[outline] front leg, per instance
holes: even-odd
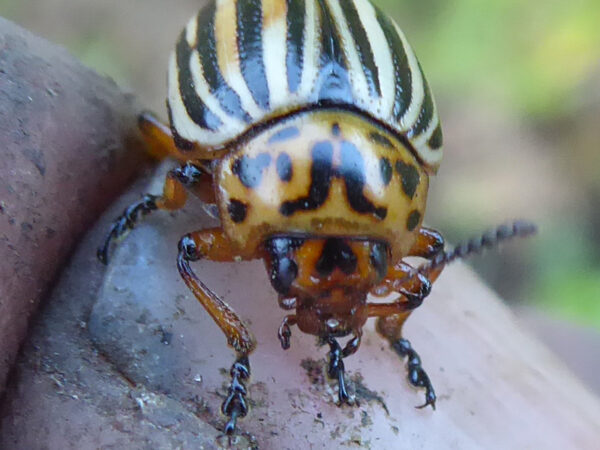
[[[358,349],[361,343],[362,331],[359,330],[354,333],[352,339],[348,341],[343,350],[336,339],[332,336],[327,337],[326,342],[330,345],[330,350],[328,354],[329,359],[328,372],[329,378],[337,380],[338,386],[338,393],[339,405],[347,404],[352,405],[354,402],[353,398],[348,394],[345,377],[345,367],[342,359],[355,353]]]
[[[407,377],[410,384],[416,387],[425,389],[425,403],[417,408],[422,408],[430,404],[435,410],[436,395],[428,375],[422,367],[421,360],[418,354],[412,347],[409,341],[402,337],[402,328],[407,318],[414,309],[406,302],[397,302],[389,304],[369,304],[369,317],[378,317],[376,328],[377,332],[385,338],[401,359],[407,358]]]
[[[386,338],[396,353],[403,359],[407,356],[408,381],[417,388],[425,388],[425,402],[421,407],[430,405],[435,409],[436,396],[432,385],[428,376],[422,367],[420,358],[417,353],[412,347],[409,341],[402,337],[402,329],[405,322],[414,309],[420,306],[426,296],[430,293],[431,283],[428,278],[406,263],[401,262],[395,266],[388,268],[388,272],[381,285],[374,289],[380,293],[393,291],[402,294],[397,300],[391,303],[381,304],[368,304],[368,317],[378,317],[376,328],[379,334]]]
[[[207,287],[196,275],[191,268],[189,262],[201,259],[207,259],[215,261],[233,261],[235,256],[228,239],[221,229],[215,228],[193,232],[186,235],[179,241],[179,251],[177,263],[180,274],[188,287],[220,328],[225,335],[227,342],[236,352],[236,360],[230,369],[231,381],[228,391],[228,395],[222,405],[222,411],[229,419],[225,427],[225,432],[230,436],[235,430],[238,417],[244,417],[248,411],[246,399],[247,392],[245,384],[250,377],[250,368],[248,356],[254,349],[256,345],[255,339],[232,308]]]
[[[390,266],[384,280],[372,290],[372,295],[381,296],[396,292],[402,295],[396,302],[385,304],[369,304],[369,317],[378,317],[376,328],[379,334],[386,338],[394,350],[402,359],[407,358],[408,381],[417,388],[425,388],[425,403],[420,408],[430,405],[435,409],[436,395],[428,375],[422,367],[420,357],[412,347],[409,341],[402,337],[402,329],[405,322],[412,312],[421,305],[423,301],[430,293],[432,284],[442,272],[444,265],[434,267],[430,266],[428,270],[422,270],[416,269],[401,261],[394,266]],[[432,229],[422,227],[418,232],[416,241],[407,256],[415,256],[433,260],[444,254],[444,239],[440,233]]]

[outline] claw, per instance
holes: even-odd
[[[422,409],[428,406],[431,406],[434,411],[436,408],[436,396],[432,389],[428,389],[425,395],[426,400],[424,404],[414,407],[417,409]]]
[[[249,359],[244,356],[239,358],[232,366],[230,372],[232,379],[228,391],[228,395],[222,405],[221,410],[229,419],[225,427],[225,433],[230,436],[234,433],[236,426],[238,417],[243,417],[247,415],[248,411],[248,406],[245,399],[247,391],[243,381],[248,379],[250,375]]]
[[[430,405],[435,410],[436,395],[427,373],[425,371],[422,367],[421,359],[417,353],[412,347],[409,341],[405,339],[399,339],[392,344],[392,347],[401,358],[407,357],[408,380],[410,384],[418,388],[425,388],[425,403],[416,407],[418,410]]]
[[[97,257],[102,264],[106,265],[108,262],[108,255],[111,243],[116,239],[122,236],[125,232],[134,228],[140,214],[145,215],[157,209],[156,201],[159,197],[149,194],[145,194],[142,199],[126,208],[122,214],[114,221],[108,234],[103,244],[97,250]]]
[[[290,347],[291,330],[289,326],[286,322],[283,322],[280,327],[278,331],[278,337],[280,341],[281,345],[281,347],[285,350],[289,349]]]
[[[347,391],[345,379],[345,370],[343,360],[343,352],[338,342],[333,338],[329,338],[328,342],[330,346],[329,359],[328,376],[333,379],[337,379],[338,385],[338,394],[339,404],[341,405],[345,403],[350,405],[353,403],[350,396]]]

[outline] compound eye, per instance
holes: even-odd
[[[298,274],[298,267],[294,260],[287,257],[283,257],[274,261],[271,272],[271,283],[274,289],[280,294],[285,295],[288,293],[291,286]]]
[[[370,260],[371,264],[376,271],[378,276],[380,280],[384,278],[387,273],[388,265],[388,247],[386,244],[379,242],[374,242],[371,248],[370,256]]]

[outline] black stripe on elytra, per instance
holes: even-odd
[[[385,136],[377,132],[373,131],[372,130],[369,134],[370,139],[383,146],[390,149],[393,149],[394,147],[390,139],[389,139]]]
[[[270,137],[268,141],[269,144],[276,142],[284,141],[298,136],[300,135],[300,130],[296,127],[290,126],[280,130]]]
[[[409,231],[413,231],[417,226],[421,218],[421,213],[417,210],[413,210],[409,215],[407,221],[407,230]]]
[[[181,137],[174,126],[171,106],[167,100],[167,109],[170,128],[175,146],[180,150],[185,151],[189,151],[194,149],[195,147],[194,143],[188,140]]]
[[[395,88],[393,112],[393,116],[396,121],[399,121],[410,105],[412,94],[412,75],[405,49],[401,40],[390,18],[389,18],[377,8],[375,8],[377,19],[385,36],[392,55],[392,60],[394,68],[395,84]]]
[[[276,167],[277,173],[281,181],[288,182],[292,179],[293,171],[293,167],[292,162],[290,156],[286,153],[281,153],[278,157],[276,161]]]
[[[438,124],[438,125],[435,129],[427,142],[427,143],[431,150],[437,150],[441,148],[443,144],[443,135],[442,131],[441,124]]]
[[[379,78],[379,72],[374,57],[370,41],[355,6],[354,1],[349,0],[339,2],[358,52],[360,59],[362,68],[366,78],[369,88],[370,96],[381,96],[381,88]]]
[[[252,95],[258,105],[264,110],[269,110],[269,92],[263,59],[262,30],[262,4],[261,0],[236,0],[237,27],[237,42],[241,73]]]
[[[407,196],[412,199],[416,192],[417,187],[420,181],[420,176],[418,171],[414,165],[408,164],[401,160],[398,160],[395,165],[396,170],[401,178],[402,189]]]
[[[263,171],[268,167],[271,161],[270,155],[266,153],[259,153],[255,159],[244,155],[234,161],[232,167],[232,172],[237,175],[243,185],[249,188],[254,188],[260,185]]]
[[[388,158],[384,157],[382,157],[379,162],[380,162],[379,166],[382,179],[383,182],[385,186],[389,185],[390,182],[393,174],[393,169],[391,164]]]
[[[321,276],[325,277],[331,274],[336,267],[340,269],[344,274],[349,275],[355,272],[357,265],[357,258],[356,256],[350,247],[343,239],[335,238],[328,238],[324,244],[321,255],[315,266],[316,270]]]
[[[355,103],[353,96],[347,68],[346,58],[342,46],[342,40],[335,26],[335,20],[328,8],[325,0],[317,0],[318,6],[316,13],[320,15],[320,35],[321,33],[319,72],[317,83],[319,88],[318,101],[333,101],[351,104]]]
[[[427,82],[419,63],[419,68],[423,82],[424,94],[425,94],[422,106],[416,121],[406,134],[409,138],[419,135],[425,131],[429,125],[433,117],[434,109],[433,98]]]
[[[204,77],[209,87],[210,92],[218,99],[223,110],[230,115],[248,123],[252,120],[249,114],[243,109],[240,98],[236,92],[225,81],[219,68],[216,48],[215,25],[214,21],[216,10],[216,2],[208,2],[206,7],[200,11],[197,17],[197,49],[200,56],[201,65]]]
[[[333,172],[332,167],[333,151],[333,147],[331,143],[327,141],[321,141],[314,145],[311,152],[312,163],[311,172],[311,183],[308,195],[293,201],[285,201],[280,208],[280,213],[285,216],[290,216],[299,210],[313,210],[318,208],[324,203],[328,196]]]
[[[229,215],[234,223],[240,223],[244,221],[247,215],[247,211],[248,207],[245,203],[235,199],[231,199],[227,207]]]
[[[176,47],[176,60],[179,73],[178,74],[179,89],[182,100],[186,110],[191,120],[201,127],[214,131],[218,130],[223,124],[219,118],[213,113],[196,93],[190,67],[190,59],[192,51],[187,42],[185,29],[181,34]]]
[[[353,210],[362,214],[372,214],[381,221],[387,216],[387,208],[383,207],[376,207],[370,200],[365,197],[363,192],[366,179],[365,166],[363,158],[360,152],[356,146],[349,142],[345,141],[341,143],[341,165],[338,170],[340,176],[344,179],[348,201]]]
[[[305,0],[286,0],[287,4],[287,35],[286,68],[289,91],[292,93],[296,92],[301,82],[303,67],[304,33],[306,9]]]

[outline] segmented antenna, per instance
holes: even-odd
[[[527,237],[537,232],[537,227],[532,223],[525,221],[515,221],[514,223],[501,225],[494,229],[484,233],[479,237],[473,238],[464,243],[458,245],[451,250],[441,252],[433,259],[429,262],[424,264],[418,268],[418,272],[427,272],[452,262],[457,259],[463,259],[472,255],[480,253],[486,248],[493,248],[503,241],[519,237]]]

